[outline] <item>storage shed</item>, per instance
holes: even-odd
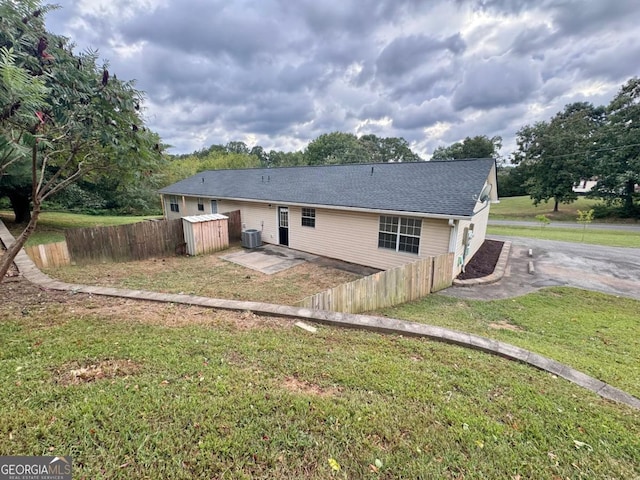
[[[182,217],[183,223],[184,237],[186,245],[186,253],[189,255],[196,255],[210,253],[222,250],[228,248],[229,244],[228,225],[228,217],[220,214],[210,214],[206,215],[201,215]]]

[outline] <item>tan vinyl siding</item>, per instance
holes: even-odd
[[[301,226],[302,207],[290,207],[290,224],[289,239],[291,248],[350,262],[382,269],[388,269],[432,255],[439,255],[448,251],[450,228],[446,220],[422,219],[419,255],[378,248],[379,215],[374,213],[366,213],[321,209],[316,209],[316,228]]]
[[[242,230],[255,229],[261,231],[261,239],[263,243],[279,244],[277,222],[277,205],[273,204],[270,208],[268,204],[245,202],[218,200],[218,206],[219,212],[223,212],[235,210],[240,210],[241,214]]]
[[[475,209],[476,212],[470,221],[460,221],[458,226],[456,244],[456,255],[454,263],[454,267],[459,274],[462,270],[461,260],[464,254],[464,247],[463,243],[464,229],[469,227],[472,222],[474,225],[474,235],[471,241],[470,247],[468,255],[464,259],[464,264],[468,262],[481,246],[485,239],[490,207],[484,204],[478,203]]]
[[[302,226],[302,206],[289,206],[289,248],[381,269],[389,269],[424,257],[440,255],[449,251],[451,229],[446,219],[422,218],[419,255],[378,248],[379,214],[372,213],[316,208],[315,227]],[[255,229],[261,231],[261,238],[264,243],[279,244],[278,223],[278,204],[266,204],[253,202],[231,201],[220,199],[217,204],[219,213],[235,210],[241,210],[242,230]],[[181,208],[180,213],[170,212],[167,199],[167,219],[197,214],[197,197],[179,197]],[[409,218],[420,218],[409,215],[405,216]],[[205,205],[205,213],[209,213]]]

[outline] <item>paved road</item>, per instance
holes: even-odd
[[[625,231],[638,232],[640,233],[640,224],[617,224],[597,223],[593,223],[587,226],[587,229],[621,230]],[[503,226],[540,227],[540,223],[535,221],[524,221],[502,220],[497,220],[490,219],[488,225]],[[575,222],[557,222],[553,221],[544,228],[571,228],[580,229],[584,226]]]
[[[511,240],[512,250],[504,278],[495,284],[470,287],[453,287],[442,292],[446,295],[461,298],[490,300],[518,296],[549,286],[569,286],[632,298],[640,299],[640,249],[634,248],[610,247],[525,238],[489,236],[498,240]],[[535,269],[534,275],[528,273],[528,261],[533,261]],[[528,257],[528,249],[533,249],[533,257]]]

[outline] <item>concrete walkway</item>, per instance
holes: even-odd
[[[166,302],[229,310],[250,311],[259,314],[295,318],[339,327],[364,329],[378,332],[408,336],[422,337],[483,351],[528,364],[568,380],[597,394],[604,398],[625,404],[640,410],[640,399],[554,360],[516,346],[479,336],[440,327],[388,318],[317,310],[256,302],[238,301],[179,294],[169,294],[154,292],[72,284],[54,280],[40,271],[22,249],[14,261],[22,276],[31,282],[48,289],[161,302]],[[11,245],[15,240],[0,220],[0,240],[6,246]]]

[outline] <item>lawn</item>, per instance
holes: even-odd
[[[27,240],[27,245],[34,245],[64,241],[64,230],[71,228],[79,228],[101,226],[122,225],[160,217],[154,216],[99,216],[69,213],[63,212],[42,212],[39,217],[35,233]],[[0,218],[15,237],[19,235],[25,226],[13,223],[14,217],[13,213],[8,211],[0,211]]]
[[[535,221],[537,215],[546,215],[551,221],[566,222],[575,222],[578,216],[577,210],[588,211],[601,201],[594,199],[589,199],[581,196],[574,202],[570,204],[559,204],[559,212],[553,212],[554,202],[542,203],[534,207],[533,202],[529,196],[521,196],[519,197],[509,197],[501,198],[499,203],[491,205],[490,214],[490,219],[503,220],[510,220]]]
[[[487,229],[487,235],[497,235],[536,238],[550,240],[600,245],[640,248],[640,232],[636,232],[625,230],[612,230],[596,229],[587,227],[584,231],[582,228],[574,229],[569,228],[543,227],[527,227],[495,225],[489,225]]]
[[[417,322],[441,326],[496,339],[525,348],[567,364],[579,370],[640,397],[640,317],[640,301],[578,289],[557,287],[543,290],[534,294],[499,301],[468,301],[437,295],[428,296],[419,301],[387,309],[381,312],[385,315]]]
[[[22,282],[9,282],[0,294],[0,333],[5,340],[0,351],[0,373],[5,381],[0,392],[0,452],[4,455],[73,455],[75,478],[309,478],[505,478],[638,478],[640,474],[640,412],[601,399],[563,380],[521,364],[478,352],[424,340],[323,327],[314,335],[292,326],[291,320],[258,317],[248,312],[236,313],[43,291]],[[552,297],[533,293],[526,304],[494,303],[469,302],[459,306],[446,300],[421,307],[423,320],[434,324],[446,309],[459,310],[469,326],[475,321],[508,321],[527,329],[525,307],[541,325],[551,318],[548,310],[531,306],[548,304],[558,296],[562,311],[575,311],[586,299],[554,290]],[[607,369],[616,368],[615,356],[638,355],[638,348],[626,353],[631,335],[611,317],[601,319],[608,330],[593,342],[616,353],[603,358]],[[547,329],[562,331],[583,322],[585,309],[580,309]],[[536,335],[538,345],[558,349],[572,334]],[[591,299],[594,308],[607,299],[603,296]],[[638,310],[637,302],[625,306]]]

